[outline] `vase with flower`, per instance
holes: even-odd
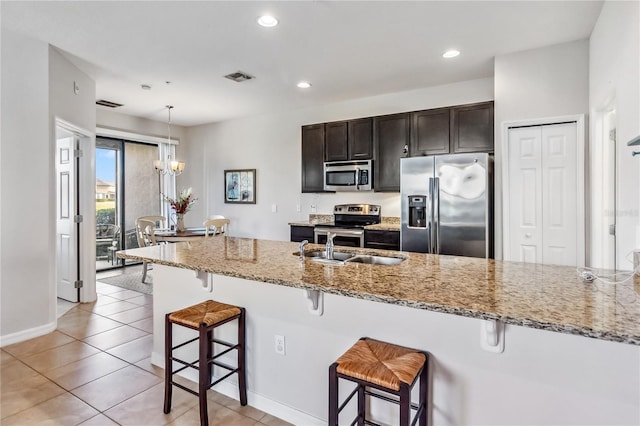
[[[177,232],[181,232],[185,231],[184,219],[184,215],[190,210],[192,206],[197,200],[191,193],[192,188],[188,188],[181,191],[178,197],[172,198],[162,194],[165,201],[167,201],[176,214],[176,228]]]

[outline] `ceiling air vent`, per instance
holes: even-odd
[[[237,71],[237,72],[226,75],[225,74],[225,78],[227,78],[236,82],[243,82],[249,80],[256,78],[255,77],[241,71]]]
[[[95,102],[97,103],[95,104],[111,108],[115,108],[123,106],[123,105],[118,103],[102,99],[99,100]]]

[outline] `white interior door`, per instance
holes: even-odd
[[[577,266],[577,170],[576,123],[566,123],[541,127],[542,169],[542,263]]]
[[[539,126],[509,129],[509,150],[508,154],[509,176],[509,192],[505,201],[509,202],[510,210],[509,228],[510,234],[510,246],[505,260],[510,260],[534,263],[541,262],[542,256],[542,171],[541,134]]]
[[[505,259],[525,262],[570,265],[576,266],[578,262],[578,219],[577,144],[577,123],[559,124],[509,129],[508,156],[508,174],[509,191],[506,195],[509,206],[509,247]]]
[[[77,204],[76,163],[75,150],[78,149],[79,141],[76,136],[58,127],[56,138],[56,186],[57,190],[56,215],[57,222],[56,229],[56,269],[57,293],[58,297],[72,302],[79,302],[79,289],[74,285],[78,279],[78,228],[75,218],[78,212]]]

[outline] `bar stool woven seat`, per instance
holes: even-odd
[[[203,322],[208,326],[212,326],[233,317],[241,314],[240,308],[211,300],[209,300],[169,314],[169,319],[172,323],[177,324],[194,329],[198,329]]]
[[[200,422],[202,426],[208,426],[208,415],[206,391],[210,388],[233,374],[238,374],[238,381],[240,404],[244,407],[247,403],[245,357],[245,310],[246,309],[210,300],[191,306],[165,315],[165,386],[164,413],[171,412],[172,387],[176,386],[199,397],[200,411]],[[214,329],[236,319],[238,320],[238,332],[237,343],[230,343],[214,338],[213,333]],[[194,391],[174,381],[173,375],[188,368],[198,369],[198,392]],[[197,337],[174,346],[172,329],[174,324],[198,331]],[[194,361],[179,359],[173,355],[173,351],[198,340],[198,359]],[[230,366],[216,359],[233,350],[237,350],[237,367]],[[213,381],[213,371],[214,365],[230,372]],[[224,345],[227,349],[215,354],[213,344]],[[174,371],[174,363],[182,365]]]
[[[329,370],[329,425],[338,425],[338,415],[356,393],[358,394],[358,415],[352,424],[376,424],[366,419],[366,395],[386,400],[400,405],[400,425],[409,425],[411,407],[415,410],[421,426],[426,426],[427,420],[428,360],[429,356],[427,352],[395,345],[368,338],[363,338],[358,341],[332,364]],[[338,408],[338,377],[357,383],[357,387]],[[411,403],[411,390],[420,377],[420,399],[417,405]],[[367,388],[372,388],[398,397],[390,398],[380,392],[372,392]]]

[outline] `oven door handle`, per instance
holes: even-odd
[[[335,234],[337,235],[335,236],[359,236],[363,234],[363,230],[330,230],[326,232],[331,232]]]
[[[364,230],[360,229],[348,230],[350,229],[340,229],[332,228],[322,229],[314,228],[314,243],[318,245],[318,235],[325,235],[330,232],[334,234],[338,237],[355,237],[359,238],[360,242],[360,247],[364,247]]]

